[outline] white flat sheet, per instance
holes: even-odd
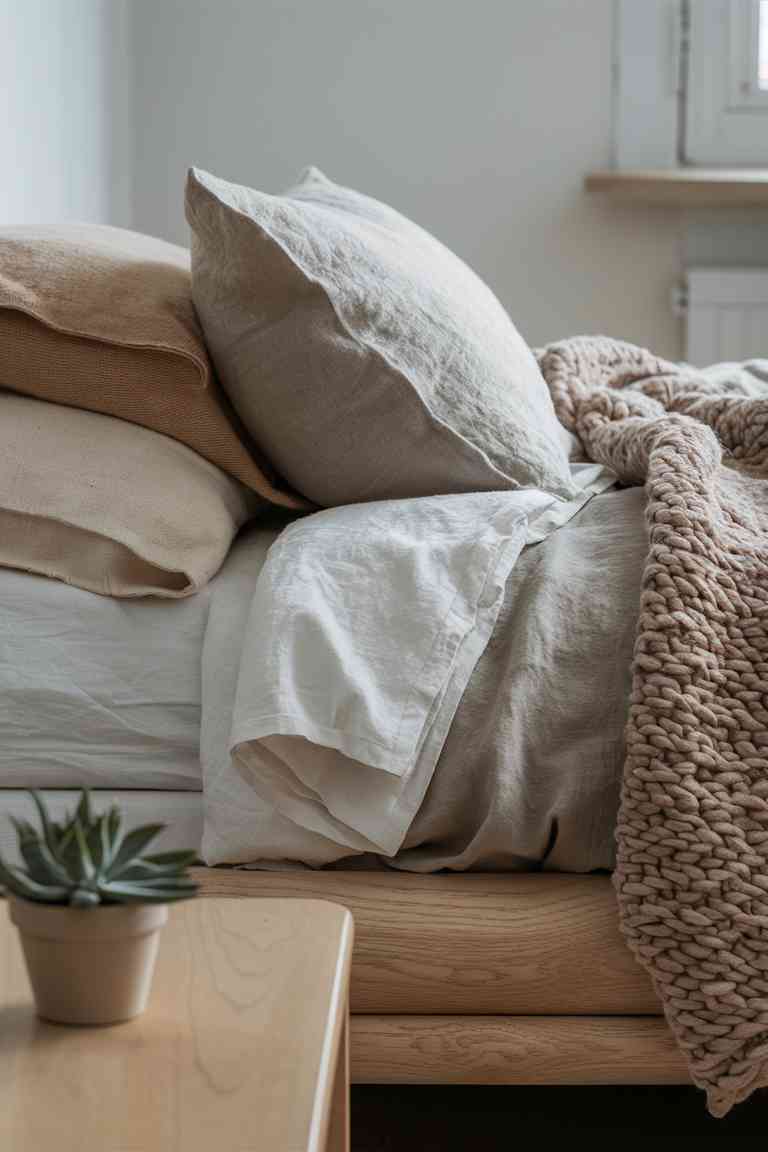
[[[0,788],[58,787],[201,789],[201,772],[199,758],[202,648],[209,605],[209,590],[176,602],[148,598],[135,601],[109,599],[52,580],[9,569],[0,569]]]
[[[395,855],[421,802],[461,695],[493,629],[508,574],[525,543],[528,522],[512,493],[484,493],[371,503],[330,509],[290,524],[271,548],[253,597],[240,670],[231,737],[235,759],[256,790],[294,823],[355,849]]]
[[[232,714],[250,609],[256,584],[270,548],[285,524],[285,518],[276,517],[274,524],[253,524],[240,535],[224,566],[211,585],[211,606],[203,654],[203,706],[200,750],[204,784],[204,819],[203,858],[210,864],[277,860],[283,868],[293,861],[318,860],[325,862],[338,858],[338,848],[324,838],[292,823],[261,796],[237,771],[230,753]]]

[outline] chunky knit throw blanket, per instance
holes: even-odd
[[[768,1080],[768,386],[762,399],[741,382],[738,372],[724,381],[666,362],[637,347],[600,337],[582,337],[551,345],[537,354],[561,422],[579,436],[589,457],[612,467],[625,484],[645,483],[648,496],[649,551],[644,574],[627,733],[627,753],[617,834],[617,865],[614,878],[622,928],[634,953],[650,973],[675,1036],[688,1059],[694,1081],[707,1091],[709,1110],[719,1117]]]

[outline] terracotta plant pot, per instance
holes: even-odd
[[[10,914],[20,933],[27,968],[39,1017],[58,1023],[85,1025],[103,1025],[127,1020],[140,1014],[145,1008],[150,989],[161,929],[167,918],[167,906],[154,904],[107,905],[86,909],[36,903],[9,897]]]

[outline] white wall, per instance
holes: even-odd
[[[605,331],[677,356],[681,351],[681,328],[670,312],[670,288],[681,272],[684,235],[676,214],[613,206],[582,192],[584,171],[611,162],[615,0],[0,0],[0,223],[79,218],[126,224],[185,242],[182,202],[186,166],[200,164],[224,176],[278,192],[310,161],[338,179],[388,201],[429,228],[469,261],[493,285],[531,344],[582,331]]]
[[[670,288],[681,272],[682,224],[675,213],[614,206],[583,193],[582,178],[587,169],[607,166],[611,160],[614,0],[131,0],[136,80],[134,94],[135,226],[182,242],[186,237],[182,206],[184,171],[190,163],[269,191],[280,191],[311,161],[335,178],[388,201],[427,227],[468,260],[493,285],[531,344],[583,331],[602,331],[647,345],[670,357],[681,353],[680,324],[671,314]]]
[[[75,219],[127,222],[130,212],[130,68],[127,0],[0,0],[0,155],[4,160],[0,185],[0,223],[18,223]]]

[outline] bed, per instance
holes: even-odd
[[[373,872],[275,873],[217,869],[200,871],[204,893],[235,896],[309,897],[333,900],[349,908],[356,920],[351,985],[351,1077],[358,1084],[669,1084],[690,1082],[685,1062],[667,1026],[651,984],[619,935],[614,895],[608,877],[547,874],[508,874],[420,875]]]
[[[530,686],[504,720],[513,735],[527,725],[528,741],[517,748],[520,793],[530,796],[525,815],[494,800],[500,828],[470,819],[463,792],[449,788],[450,804],[467,810],[445,835],[443,805],[430,800],[396,870],[374,856],[352,856],[320,871],[269,862],[270,871],[218,867],[199,870],[204,894],[309,897],[338,901],[352,910],[357,928],[352,980],[352,1079],[358,1083],[668,1083],[686,1080],[685,1065],[662,1018],[651,984],[622,941],[609,876],[574,873],[609,863],[622,756],[621,735],[644,537],[642,492],[599,495],[567,527],[527,550],[509,582],[506,611],[455,723],[453,765],[460,764],[461,733],[475,722],[477,699],[486,699],[510,653],[505,641],[524,620],[544,615],[562,621],[543,638],[529,628],[514,641],[515,660]],[[204,811],[199,748],[205,677],[200,674],[207,630],[224,607],[231,612],[244,568],[253,580],[252,548],[244,540],[207,590],[176,603],[113,600],[28,574],[2,571],[0,690],[10,705],[0,717],[0,816],[21,815],[28,805],[24,787],[43,788],[55,813],[70,802],[73,787],[89,785],[100,803],[118,799],[132,821],[163,820],[165,847],[202,844]],[[587,644],[609,662],[604,682],[574,677]],[[478,758],[473,787],[511,767]],[[536,696],[564,699],[556,719],[535,712]],[[9,821],[1,819],[0,848],[9,853],[13,837]],[[567,571],[568,606],[552,609]],[[500,856],[496,844],[503,833],[516,849]],[[587,604],[577,628],[571,619],[575,603]],[[473,871],[431,874],[448,863]],[[591,573],[601,570],[602,594],[596,597]],[[608,534],[612,542],[612,567],[604,555]],[[535,797],[531,780],[548,781]],[[616,696],[608,703],[609,681],[615,683]],[[592,770],[575,771],[592,756]]]
[[[51,791],[54,810],[79,784],[121,798],[134,816],[169,815],[165,846],[198,843],[210,877],[245,892],[318,890],[351,906],[360,932],[353,998],[357,1080],[656,1080],[684,1075],[660,1009],[718,1117],[768,1079],[768,588],[765,371],[729,364],[702,372],[609,337],[572,337],[531,353],[495,296],[440,244],[392,210],[309,169],[287,197],[275,198],[191,169],[186,190],[193,256],[130,235],[6,236],[4,315],[11,339],[3,378],[6,548],[0,584],[0,811],[16,812],[26,786]],[[80,588],[54,589],[10,570],[37,571]],[[153,348],[171,378],[146,372],[144,350]],[[613,912],[655,991],[621,944]],[[145,598],[180,599],[200,593],[174,609]],[[136,602],[103,606],[93,592]]]

